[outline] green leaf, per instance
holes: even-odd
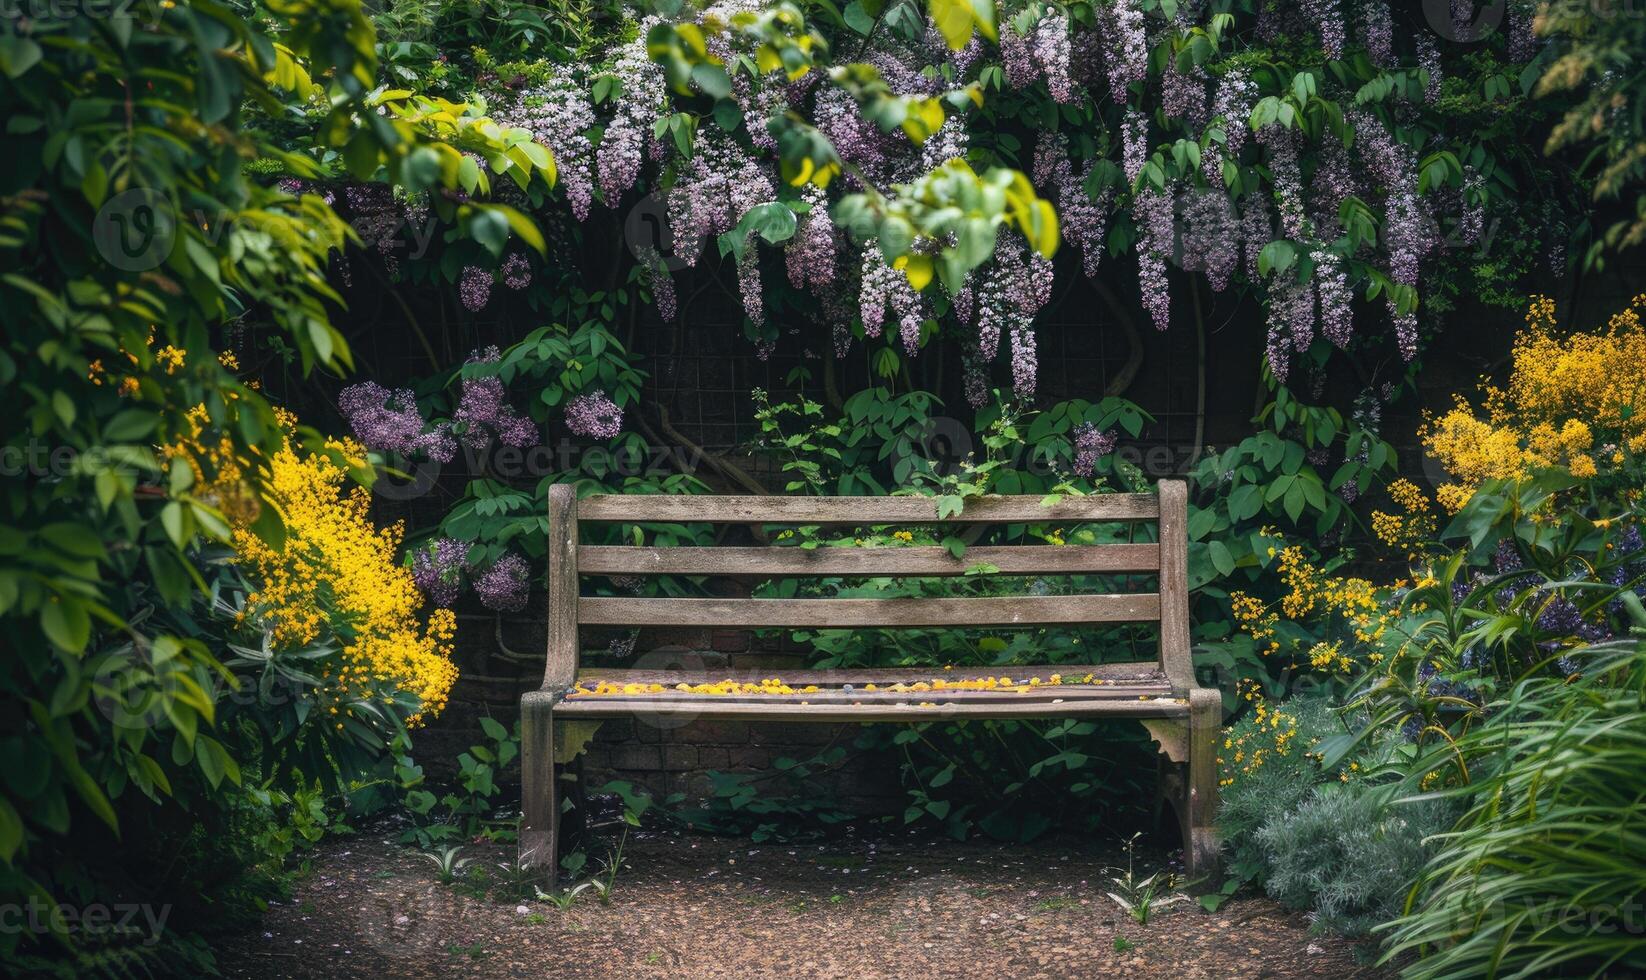
[[[41,628],[48,638],[57,646],[70,653],[79,654],[84,650],[90,638],[90,621],[88,613],[78,600],[62,596],[54,596],[43,604],[40,616]]]
[[[42,50],[35,41],[15,34],[8,33],[0,36],[0,69],[8,78],[17,79],[41,60]]]

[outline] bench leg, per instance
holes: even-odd
[[[518,862],[520,867],[541,869],[547,876],[547,887],[553,890],[558,869],[559,800],[557,794],[551,694],[547,692],[531,692],[522,698],[521,742],[523,814],[519,832]]]
[[[1181,810],[1186,870],[1191,879],[1202,879],[1202,887],[1216,887],[1220,882],[1214,881],[1220,870],[1220,845],[1214,824],[1218,802],[1217,740],[1221,737],[1222,701],[1219,692],[1209,689],[1192,689],[1190,695],[1188,763]]]

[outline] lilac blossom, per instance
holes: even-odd
[[[622,431],[622,410],[602,389],[578,395],[569,401],[565,410],[565,423],[571,432],[582,437],[605,441],[616,438]]]
[[[595,151],[587,133],[597,125],[597,119],[584,89],[565,67],[556,67],[545,85],[523,91],[516,102],[501,109],[495,116],[499,123],[528,130],[536,141],[548,147],[553,154],[558,180],[573,213],[580,222],[587,219],[593,197],[594,179],[592,163]]]
[[[522,254],[515,252],[508,255],[503,262],[501,271],[504,278],[504,283],[509,289],[517,291],[525,288],[531,283],[531,270],[529,262]]]
[[[1134,188],[1148,158],[1148,119],[1139,109],[1129,106],[1122,123],[1122,164],[1128,186]]]
[[[599,182],[608,207],[616,207],[621,195],[635,184],[644,155],[643,148],[651,134],[653,125],[665,108],[666,88],[661,69],[647,54],[645,37],[658,20],[649,16],[640,22],[637,37],[620,48],[611,71],[620,86],[614,118],[606,128],[596,155]]]
[[[1034,159],[1034,182],[1044,188],[1056,203],[1063,240],[1078,247],[1082,254],[1084,272],[1088,278],[1095,278],[1103,253],[1108,211],[1113,195],[1113,189],[1105,185],[1097,201],[1092,200],[1086,189],[1086,179],[1091,173],[1090,163],[1078,175],[1069,156],[1067,138],[1060,133],[1045,131],[1039,136]]]
[[[449,608],[455,604],[461,589],[462,573],[466,563],[468,544],[453,538],[444,536],[413,553],[411,570],[415,584],[428,600],[438,607]]]
[[[1321,331],[1332,343],[1341,349],[1346,349],[1353,336],[1353,323],[1351,306],[1352,296],[1341,259],[1336,253],[1323,249],[1316,249],[1310,253],[1315,265],[1313,278],[1318,299]]]
[[[539,435],[536,425],[529,419],[519,414],[507,401],[507,395],[502,380],[494,374],[475,377],[464,377],[461,382],[461,394],[452,421],[463,428],[459,436],[466,446],[482,449],[493,436],[506,445],[524,448],[538,444]],[[472,353],[465,367],[497,363],[501,358],[496,346]]]
[[[462,304],[472,312],[478,312],[486,307],[489,301],[494,276],[491,271],[472,265],[464,266],[459,281],[459,294]]]
[[[1167,330],[1170,320],[1170,306],[1167,262],[1173,256],[1175,242],[1174,201],[1173,196],[1149,186],[1136,195],[1134,206],[1139,228],[1137,245],[1139,266],[1139,282],[1143,300],[1157,330]]]
[[[1314,28],[1325,53],[1330,60],[1342,59],[1346,35],[1344,20],[1338,0],[1301,0],[1302,12]]]
[[[1188,72],[1180,71],[1175,59],[1168,63],[1162,77],[1162,108],[1167,116],[1185,121],[1191,130],[1198,131],[1204,128],[1209,120],[1205,72],[1198,66],[1192,66]]]
[[[1180,265],[1187,271],[1205,273],[1214,291],[1221,291],[1227,287],[1240,261],[1240,233],[1236,214],[1227,196],[1217,190],[1187,189],[1180,195],[1178,204],[1182,220]]]
[[[374,382],[365,382],[343,389],[339,396],[339,408],[356,438],[370,450],[413,456],[422,455],[439,462],[450,462],[457,450],[448,424],[440,423],[425,431],[426,422],[417,409],[414,393],[408,389],[388,390]]]
[[[1113,4],[1097,6],[1095,10],[1099,31],[1105,43],[1106,64],[1111,100],[1119,105],[1128,101],[1128,85],[1147,78],[1147,63],[1149,48],[1145,19],[1140,0],[1114,0]]]
[[[1393,63],[1393,24],[1387,0],[1361,0],[1359,23],[1362,41],[1373,64],[1381,68],[1389,68]]]
[[[810,205],[810,210],[798,215],[795,233],[785,245],[785,256],[788,278],[792,285],[799,289],[809,285],[819,287],[827,286],[835,279],[836,243],[834,226],[829,218],[823,190],[809,183],[801,192],[801,199]]]
[[[1093,476],[1098,461],[1112,452],[1118,440],[1112,431],[1100,430],[1093,422],[1083,422],[1074,429],[1074,440],[1075,456],[1073,468],[1077,475],[1088,478]]]
[[[486,571],[475,577],[473,587],[482,604],[491,609],[502,612],[517,612],[525,608],[530,593],[529,568],[525,560],[518,555],[511,552],[494,562]]]

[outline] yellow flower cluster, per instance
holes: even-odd
[[[1242,680],[1237,690],[1240,696],[1254,706],[1250,719],[1227,730],[1217,761],[1220,771],[1220,786],[1233,785],[1237,775],[1252,775],[1274,756],[1289,756],[1293,750],[1299,728],[1296,716],[1271,707],[1255,680]]]
[[[668,690],[700,695],[721,696],[788,695],[818,693],[822,688],[814,684],[796,688],[774,677],[754,682],[740,682],[732,679],[696,684],[681,682],[667,687],[658,683],[621,683],[600,679],[590,685],[581,683],[569,690],[567,696],[617,696],[662,693]],[[889,685],[865,684],[861,691],[901,694],[940,691],[974,691],[1001,690],[1026,693],[1041,687],[1080,684],[1102,685],[1110,682],[1088,673],[1076,676],[1053,673],[1046,679],[1036,676],[1017,681],[1006,675],[956,679],[936,678],[929,681],[899,682]],[[844,688],[829,688],[831,692],[840,693]]]
[[[198,405],[185,412],[182,431],[167,445],[160,449],[169,466],[187,466],[192,474],[191,495],[219,511],[231,526],[245,526],[256,520],[262,507],[247,480],[247,473],[255,469],[254,462],[240,453],[232,439],[222,434],[213,434],[205,405]]]
[[[1434,537],[1437,526],[1429,500],[1417,486],[1403,477],[1391,483],[1388,488],[1389,495],[1401,512],[1396,514],[1374,509],[1371,522],[1374,535],[1388,546],[1405,551],[1409,558],[1416,558],[1426,543]]]
[[[1554,302],[1546,297],[1535,298],[1527,313],[1527,326],[1516,339],[1507,387],[1482,386],[1486,419],[1481,419],[1463,398],[1445,415],[1425,420],[1423,443],[1455,480],[1436,495],[1442,506],[1455,513],[1486,480],[1523,478],[1538,468],[1563,467],[1582,480],[1597,474],[1597,462],[1622,463],[1628,456],[1646,454],[1646,333],[1639,313],[1646,305],[1645,293],[1610,320],[1604,331],[1557,336]]]
[[[369,492],[358,486],[345,490],[346,469],[330,452],[351,459],[364,458],[364,448],[351,440],[330,440],[324,452],[299,454],[289,443],[270,459],[269,500],[283,514],[287,538],[274,547],[241,523],[232,537],[238,559],[258,586],[247,602],[247,615],[266,629],[277,646],[300,646],[313,641],[330,625],[343,645],[338,669],[325,675],[340,698],[369,697],[386,686],[418,696],[422,709],[407,720],[409,725],[442,711],[458,672],[450,657],[456,621],[450,610],[436,609],[423,624],[417,614],[424,600],[408,569],[396,562],[404,531],[402,524],[379,529],[369,517]],[[282,412],[282,425],[290,433],[296,420]]]
[[[1282,617],[1295,622],[1313,616],[1329,623],[1335,619],[1350,630],[1358,642],[1372,645],[1384,635],[1395,615],[1378,599],[1377,587],[1365,578],[1330,575],[1310,562],[1301,547],[1292,544],[1275,552],[1278,573],[1287,590],[1272,606],[1240,590],[1230,593],[1232,613],[1238,625],[1270,654],[1282,652],[1276,627]],[[1316,644],[1306,652],[1312,667],[1347,672],[1353,665],[1340,643]]]

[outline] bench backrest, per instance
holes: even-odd
[[[579,626],[866,627],[978,626],[1120,622],[1159,622],[1159,667],[1176,691],[1192,688],[1187,589],[1187,489],[1182,481],[1166,480],[1156,494],[1106,494],[1061,498],[1047,505],[1040,495],[971,498],[961,514],[939,518],[936,497],[806,497],[705,495],[597,495],[578,500],[571,484],[557,484],[549,489],[549,646],[543,688],[558,691],[574,684],[580,656]],[[971,547],[958,560],[943,547],[646,547],[580,544],[578,529],[581,522],[843,525],[1143,522],[1159,526],[1155,542],[1090,545],[1004,545]],[[847,599],[665,598],[587,597],[580,595],[581,575],[824,576],[956,576],[983,562],[1008,575],[1154,573],[1158,592],[1009,597]]]

